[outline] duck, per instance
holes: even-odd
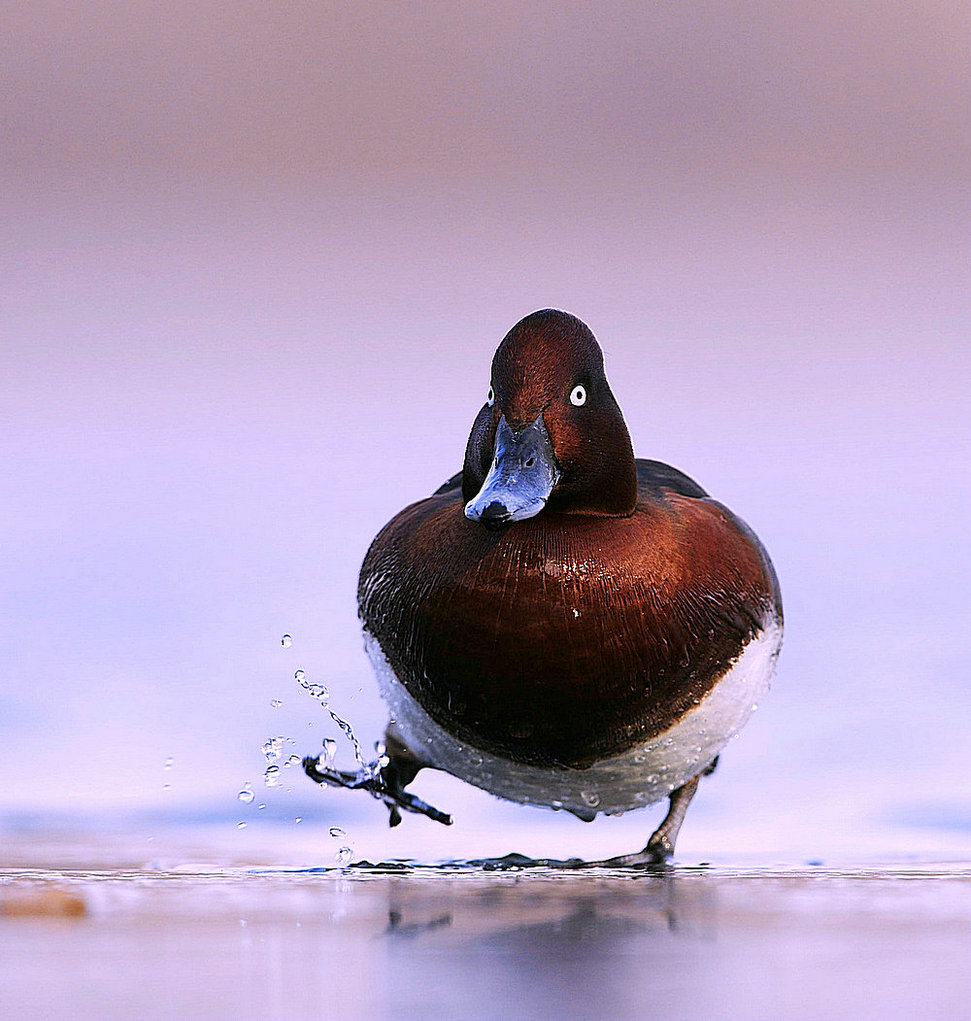
[[[405,790],[423,769],[442,770],[501,799],[570,814],[586,822],[668,801],[667,813],[641,850],[609,860],[620,865],[663,864],[671,858],[688,807],[703,777],[713,771],[725,746],[738,734],[770,686],[783,640],[783,610],[778,578],[763,544],[741,519],[682,472],[662,462],[635,458],[626,422],[605,375],[603,351],[588,325],[569,313],[545,308],[524,317],[506,335],[493,356],[487,395],[472,424],[461,469],[430,496],[404,508],[374,537],[361,568],[357,598],[366,649],[390,717],[381,758],[368,775],[339,774],[308,759],[304,766],[316,781],[366,787],[389,806],[391,826],[401,822],[400,808],[450,823],[451,819]]]

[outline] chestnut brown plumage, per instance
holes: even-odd
[[[361,567],[358,606],[386,697],[403,705],[408,722],[388,727],[389,759],[378,779],[320,771],[308,760],[308,773],[322,782],[368,788],[388,802],[396,825],[400,808],[448,819],[402,790],[422,767],[444,768],[504,797],[569,810],[589,820],[600,797],[575,778],[593,775],[617,812],[670,795],[670,811],[643,851],[613,863],[659,862],[671,854],[681,821],[701,775],[712,770],[719,751],[745,720],[770,679],[781,640],[782,602],[771,561],[750,528],[683,473],[657,461],[635,460],[626,424],[605,376],[602,352],[589,328],[570,314],[547,309],[523,318],[505,337],[493,358],[489,398],[474,418],[462,470],[433,495],[404,509],[376,536]],[[483,772],[470,765],[467,755],[492,757]],[[669,772],[676,779],[665,787],[657,774]],[[549,792],[555,785],[569,800],[557,800]]]

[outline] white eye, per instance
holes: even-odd
[[[495,399],[494,389],[490,386],[487,396],[487,404],[490,408],[494,405]]]
[[[585,389],[582,385],[578,385],[571,391],[570,398],[571,403],[575,406],[581,406],[586,402],[587,394]]]

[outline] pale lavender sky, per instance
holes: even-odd
[[[726,818],[752,809],[788,826],[794,800],[849,820],[903,820],[932,786],[930,816],[968,823],[968,729],[969,269],[969,13],[958,4],[303,4],[8,4],[0,37],[0,145],[3,523],[0,763],[19,781],[0,790],[0,813],[72,807],[227,805],[242,779],[259,780],[259,743],[272,732],[320,741],[314,708],[290,680],[297,665],[320,677],[368,740],[378,736],[383,716],[360,645],[354,606],[355,575],[370,538],[391,515],[457,470],[498,339],[522,314],[551,304],[581,315],[597,333],[638,453],[677,464],[751,522],[775,557],[790,627],[776,688],[727,761],[710,809]],[[68,778],[47,775],[50,756],[70,766]],[[297,784],[293,804],[316,793]]]

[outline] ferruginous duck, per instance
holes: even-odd
[[[451,821],[404,790],[423,768],[444,770],[503,799],[571,813],[585,821],[669,800],[669,811],[642,851],[612,860],[613,864],[660,863],[671,856],[688,804],[729,740],[738,733],[769,686],[782,641],[783,617],[778,581],[766,550],[745,523],[683,473],[663,463],[635,458],[624,418],[605,377],[602,351],[588,326],[565,312],[543,309],[524,318],[506,335],[495,354],[486,399],[473,421],[462,470],[431,496],[403,509],[376,536],[361,567],[358,598],[367,649],[392,718],[386,733],[386,756],[365,775],[340,774],[306,759],[307,773],[320,782],[366,787],[389,805],[394,826],[403,808]]]

